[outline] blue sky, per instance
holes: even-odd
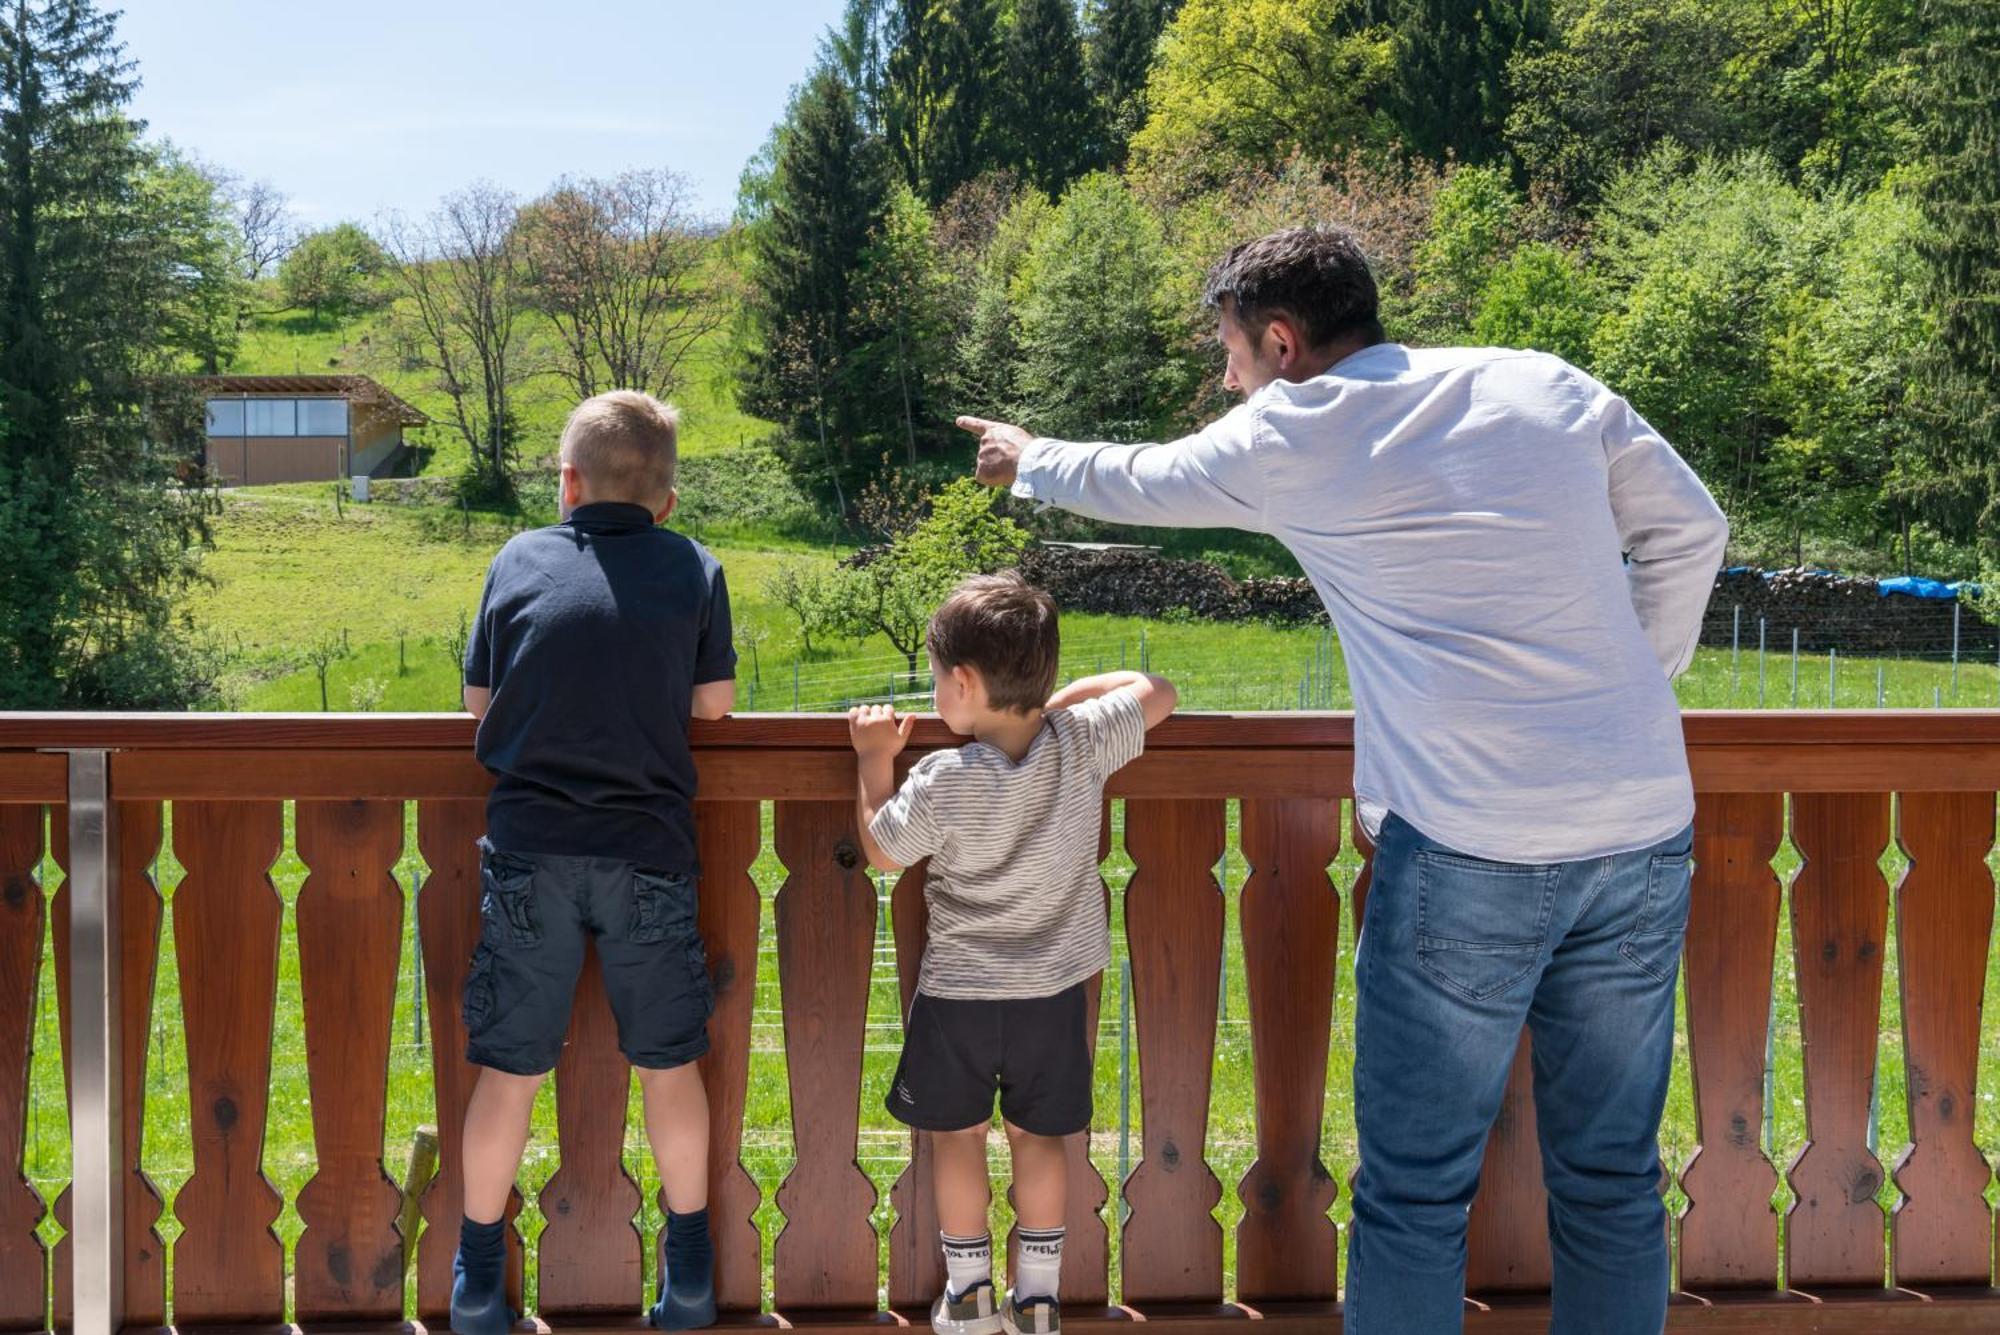
[[[253,0],[105,0],[106,8],[123,8],[119,31],[143,81],[132,108],[159,135],[243,177],[268,179],[289,195],[300,220],[314,226],[350,218],[369,223],[388,210],[426,213],[442,195],[482,177],[531,196],[565,173],[593,176],[641,166],[667,166],[690,177],[704,212],[727,215],[741,168],[763,142],[842,0],[343,0],[338,4]]]

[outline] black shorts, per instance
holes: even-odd
[[[927,1130],[954,1131],[990,1123],[997,1091],[1002,1116],[1012,1125],[1036,1135],[1061,1136],[1089,1129],[1092,1116],[1092,1067],[1089,1041],[1087,983],[1078,983],[1052,996],[1019,1000],[947,999],[916,993],[905,1027],[904,1049],[885,1104],[891,1115],[907,1125]]]
[[[481,839],[481,937],[466,981],[463,1002],[468,1062],[518,1075],[543,1074],[554,1067],[567,1033],[587,935],[594,939],[622,1053],[636,1067],[662,1069],[693,1062],[708,1050],[707,1023],[713,1008],[713,994],[697,924],[695,880],[613,859],[506,852]]]

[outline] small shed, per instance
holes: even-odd
[[[224,485],[256,485],[286,482],[336,480],[362,474],[381,476],[390,470],[405,447],[405,430],[429,424],[429,417],[370,378],[356,375],[190,376],[190,382],[206,399],[205,464]]]

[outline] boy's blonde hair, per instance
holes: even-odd
[[[585,400],[572,411],[565,426],[560,445],[561,458],[579,471],[593,500],[627,501],[652,506],[664,501],[676,484],[679,411],[648,394],[630,390],[615,390]]]

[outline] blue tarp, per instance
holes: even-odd
[[[1878,584],[1878,591],[1881,595],[1900,594],[1913,597],[1937,600],[1956,600],[1961,587],[1970,587],[1955,583],[1949,584],[1928,578],[1912,576],[1903,576],[1881,580]]]

